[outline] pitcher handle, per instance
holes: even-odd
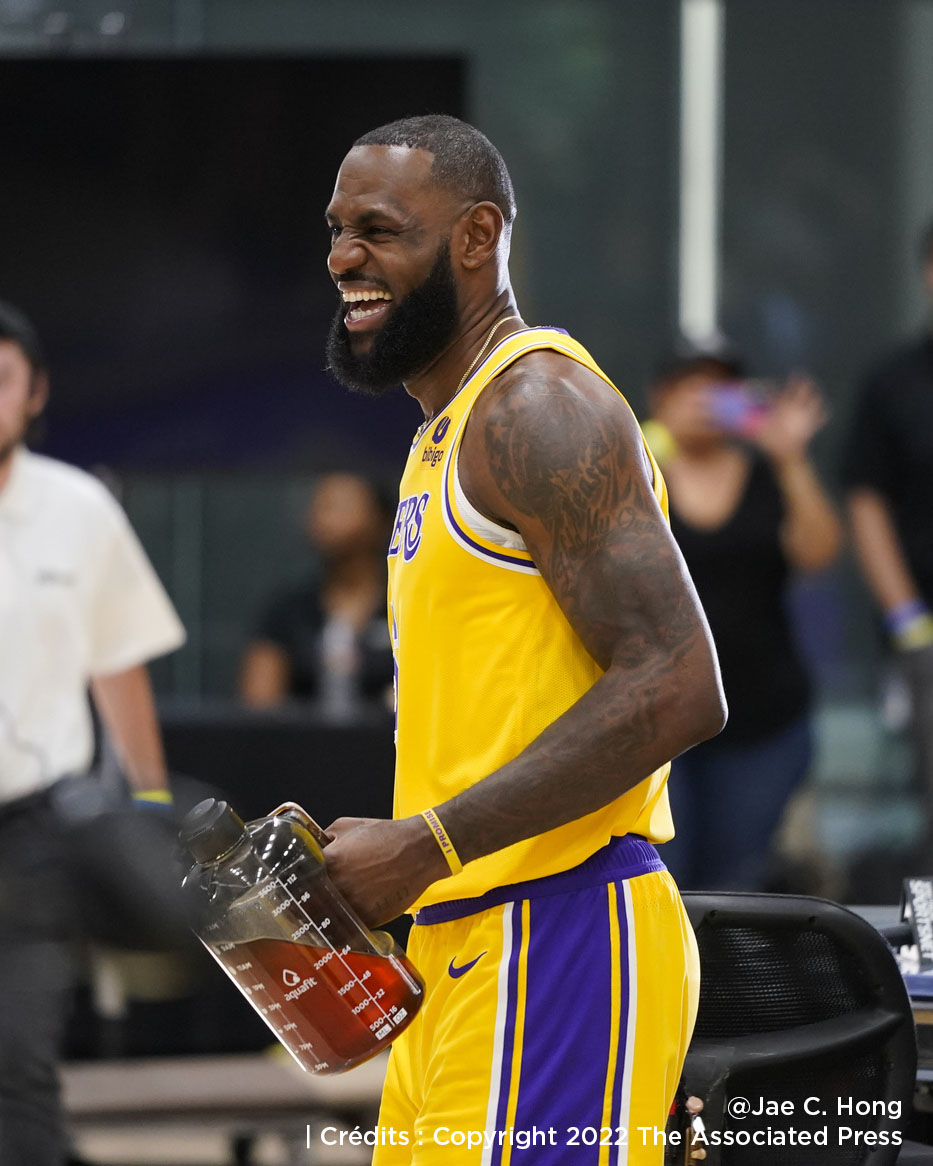
[[[272,811],[269,817],[288,816],[297,821],[306,828],[322,849],[326,847],[331,840],[321,826],[297,803],[289,801],[282,804]]]

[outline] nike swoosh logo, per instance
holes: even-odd
[[[486,950],[472,960],[465,964],[459,967],[455,967],[453,958],[451,961],[448,969],[449,975],[453,978],[458,978],[463,975],[473,967],[486,953]]]

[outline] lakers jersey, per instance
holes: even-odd
[[[458,453],[470,411],[485,386],[513,362],[532,350],[550,349],[569,357],[611,383],[584,348],[560,330],[534,327],[505,338],[485,358],[440,415],[415,438],[401,482],[399,503],[389,549],[389,619],[396,669],[396,758],[395,817],[408,817],[445,802],[512,759],[596,683],[602,672],[570,625],[517,533],[491,524],[471,506],[460,485],[457,470]],[[578,865],[615,836],[633,833],[661,842],[674,835],[666,792],[667,764],[608,805],[581,818],[468,863],[459,874],[432,884],[414,907],[479,896],[496,887],[553,874]],[[666,492],[658,466],[645,446],[658,502],[667,511]]]

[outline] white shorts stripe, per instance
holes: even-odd
[[[621,1079],[618,1126],[628,1131],[630,1123],[631,1091],[636,1031],[637,1001],[637,957],[634,912],[630,883],[627,879],[618,884],[623,891],[625,904],[628,998],[627,1017],[622,1019],[626,1026],[624,1066]],[[626,1144],[619,1149],[618,1166],[628,1166],[628,1138]]]
[[[485,1128],[487,1135],[481,1160],[481,1166],[490,1166],[495,1143],[500,1084],[504,1050],[506,1021],[508,1010],[509,969],[512,949],[512,912],[514,905],[510,903],[504,905],[502,913],[503,940],[498,975],[497,1003],[489,1094]]]

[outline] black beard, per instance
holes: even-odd
[[[331,324],[326,347],[327,368],[343,385],[353,391],[378,397],[413,377],[441,354],[454,337],[459,321],[456,290],[450,259],[449,239],[441,244],[431,271],[423,282],[393,308],[386,324],[375,336],[369,354],[357,355],[352,350],[353,337],[344,322],[346,306],[341,304]]]

